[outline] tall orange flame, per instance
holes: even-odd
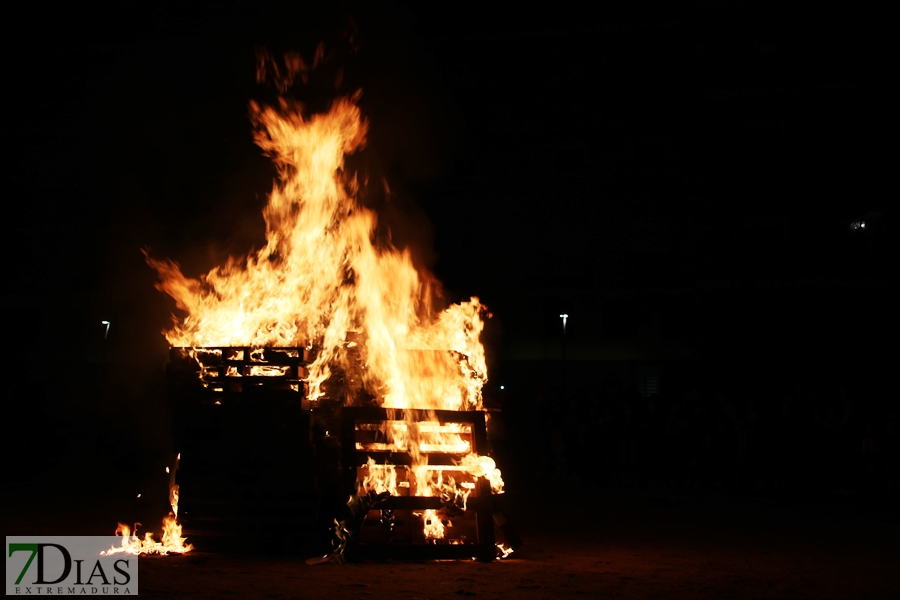
[[[375,240],[376,214],[356,201],[359,186],[356,177],[345,170],[344,158],[365,146],[368,125],[361,115],[357,94],[335,100],[326,113],[306,116],[300,105],[283,96],[273,107],[251,102],[250,111],[257,145],[274,161],[278,175],[264,212],[267,242],[263,248],[242,259],[232,259],[196,279],[184,276],[176,262],[147,258],[162,279],[157,287],[175,299],[177,307],[186,313],[165,335],[172,346],[305,346],[316,350],[307,381],[309,399],[315,401],[324,394],[322,386],[336,367],[361,373],[353,392],[365,391],[385,407],[466,410],[481,408],[481,389],[487,377],[484,350],[480,340],[485,309],[476,297],[438,312],[433,308],[434,294],[425,277],[414,267],[409,252]],[[259,78],[268,76],[261,68]]]

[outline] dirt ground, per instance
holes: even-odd
[[[304,562],[310,552],[299,549],[295,555],[215,553],[201,547],[184,556],[140,558],[139,595],[146,597],[197,596],[216,598],[452,598],[469,595],[485,598],[554,598],[567,597],[650,598],[900,598],[900,523],[890,507],[872,508],[859,499],[828,498],[817,501],[735,497],[724,494],[622,489],[593,490],[574,485],[564,501],[558,497],[509,493],[506,502],[510,518],[526,543],[508,559],[489,563],[471,561],[358,563],[310,566]],[[3,517],[5,534],[105,534],[115,520],[107,507],[97,503],[81,509],[55,502],[56,510],[29,500],[25,489],[17,502],[6,502]]]

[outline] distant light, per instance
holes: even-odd
[[[866,227],[866,223],[864,221],[860,222],[860,228],[864,228]]]
[[[559,315],[562,319],[563,329],[563,333],[565,333],[566,327],[567,319],[569,315],[564,313]]]
[[[504,390],[505,388],[504,384],[503,386],[502,384],[500,387],[500,390]]]
[[[100,322],[102,323],[101,324],[106,326],[105,328],[104,339],[107,339],[108,334],[110,326],[110,321],[104,320]]]

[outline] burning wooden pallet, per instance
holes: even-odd
[[[261,348],[171,348],[168,369],[170,403],[173,409],[173,431],[177,449],[182,455],[177,477],[181,501],[180,519],[184,524],[184,535],[204,546],[231,546],[250,541],[273,541],[283,537],[285,528],[293,531],[293,545],[314,527],[318,506],[313,481],[311,450],[309,446],[310,411],[304,408],[304,387],[300,378],[305,372],[305,354],[302,348]]]
[[[297,393],[304,393],[304,379],[307,375],[308,349],[295,347],[271,348],[232,347],[206,347],[200,348],[174,347],[170,349],[169,364],[170,382],[175,382],[183,387],[202,385],[211,395],[226,394],[238,394],[245,391],[262,390],[291,391]]]
[[[350,510],[363,511],[354,530],[354,556],[362,558],[450,559],[467,558],[492,559],[497,555],[495,526],[505,522],[492,491],[493,462],[488,456],[485,412],[359,407],[340,408],[340,425],[332,422],[328,406],[312,411],[304,407],[303,380],[307,357],[303,349],[222,348],[172,348],[169,367],[170,397],[175,413],[175,438],[183,457],[178,475],[185,532],[193,540],[230,543],[277,536],[285,528],[312,537],[329,511],[318,504],[317,497],[327,493],[321,472],[323,456],[311,457],[310,437],[311,421],[320,421],[319,428],[340,429],[343,488],[356,500]],[[506,527],[500,528],[500,540],[515,542]]]
[[[351,496],[350,509],[366,513],[358,516],[358,542],[354,544],[353,554],[362,558],[392,559],[449,559],[472,558],[492,560],[497,556],[491,483],[487,477],[477,475],[478,467],[472,467],[473,460],[487,458],[487,440],[484,412],[349,407],[343,409],[342,437],[344,484]],[[392,438],[391,431],[402,430],[408,444],[399,446]]]

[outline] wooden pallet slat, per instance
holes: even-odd
[[[444,508],[440,498],[419,496],[392,496],[378,504],[378,511],[393,511],[405,530],[391,536],[373,534],[363,535],[356,550],[361,558],[386,559],[470,559],[493,560],[496,555],[492,496],[489,482],[480,477],[467,503],[466,511],[454,520],[461,531],[472,532],[474,539],[453,538],[433,540],[425,540],[420,517],[414,517],[419,511]],[[342,414],[342,461],[345,490],[353,496],[357,493],[360,466],[365,465],[370,456],[380,464],[388,464],[400,467],[409,465],[411,461],[408,454],[395,451],[373,451],[357,447],[359,432],[371,431],[371,425],[394,421],[410,423],[436,422],[442,425],[455,424],[468,426],[472,444],[471,453],[486,454],[487,439],[484,413],[479,411],[459,411],[404,409],[387,409],[371,407],[344,407]],[[465,453],[445,453],[435,452],[428,455],[430,466],[453,465]]]

